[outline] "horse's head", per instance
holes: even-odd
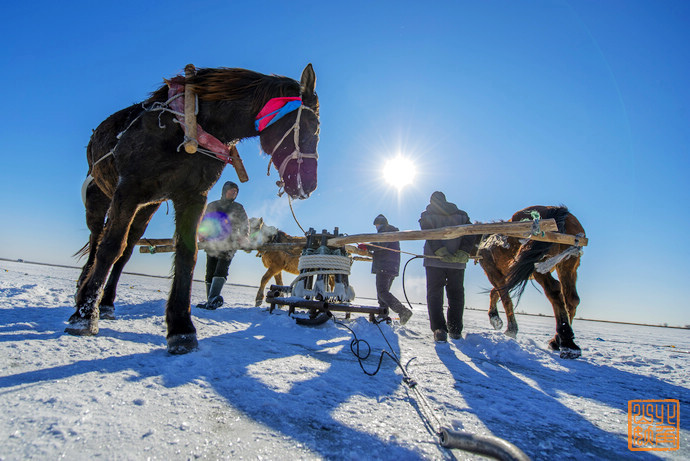
[[[280,232],[277,228],[273,226],[266,225],[262,217],[258,218],[251,217],[253,218],[249,218],[249,239],[253,247],[257,247],[270,242]]]
[[[285,191],[293,198],[306,199],[317,187],[317,146],[319,138],[319,106],[318,97],[314,89],[316,78],[312,65],[308,63],[301,76],[300,97],[283,97],[270,99],[256,117],[256,127],[260,134],[261,145],[263,150],[271,155],[272,161],[278,172]]]

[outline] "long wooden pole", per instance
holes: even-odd
[[[543,235],[535,235],[528,237],[532,240],[571,245],[576,246],[588,246],[588,241],[587,237],[568,234],[564,234],[557,232],[545,231]],[[504,234],[509,236],[521,238],[525,236],[519,235]]]
[[[366,234],[356,234],[328,239],[327,245],[335,247],[353,243],[384,242],[414,240],[446,240],[468,235],[499,234],[524,237],[532,236],[533,221],[525,221],[523,222],[511,222],[461,225],[426,230],[389,232]],[[539,220],[539,232],[554,231],[558,229],[554,219]]]
[[[499,234],[519,238],[528,238],[532,240],[580,246],[585,246],[589,243],[587,237],[554,232],[558,226],[552,218],[539,221],[539,234],[533,235],[533,221],[460,225],[428,230],[391,232],[367,234],[356,234],[328,239],[327,245],[334,247],[346,245],[347,252],[355,254],[365,254],[355,246],[349,245],[354,243],[383,242],[410,240],[444,240],[456,238],[465,235]],[[174,239],[143,239],[138,242],[141,254],[151,252],[147,247],[152,246],[156,247],[155,252],[167,252],[174,251]],[[295,242],[293,243],[282,243],[266,244],[259,247],[245,250],[272,251],[288,251],[303,247],[304,242]],[[204,249],[204,242],[199,242],[199,249]]]

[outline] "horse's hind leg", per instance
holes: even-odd
[[[551,340],[550,346],[554,349],[559,348],[561,358],[578,358],[581,354],[581,349],[574,341],[574,334],[571,325],[569,315],[566,308],[560,282],[553,277],[550,273],[542,274],[535,271],[533,275],[535,279],[542,287],[553,308],[556,321],[556,325],[557,337]]]
[[[85,202],[86,222],[90,232],[89,243],[87,244],[89,251],[87,262],[83,267],[77,283],[77,291],[84,282],[87,279],[96,258],[96,254],[100,240],[103,234],[107,212],[110,204],[110,200],[93,181],[87,188],[86,193]]]
[[[489,319],[492,326],[495,330],[500,330],[503,326],[503,322],[500,317],[498,312],[497,303],[500,298],[498,290],[496,288],[492,288],[490,292],[490,304],[488,312]]]
[[[574,258],[571,257],[561,262],[556,268],[560,282],[566,307],[571,324],[573,322],[580,299],[576,288],[577,276],[577,272],[580,262],[580,257]]]
[[[161,203],[155,203],[144,206],[138,210],[130,227],[127,239],[127,245],[123,253],[117,260],[113,266],[106,284],[99,308],[101,319],[115,319],[114,310],[114,304],[118,282],[124,268],[131,257],[134,249],[139,240],[144,233],[153,215],[159,207]]]
[[[205,206],[206,198],[205,194],[189,195],[179,198],[172,198],[175,209],[176,230],[175,241],[174,275],[172,286],[166,309],[168,352],[172,354],[182,354],[192,351],[198,347],[195,328],[192,321],[190,304],[193,274],[197,255],[196,233],[199,222]]]
[[[69,320],[69,324],[65,331],[74,335],[94,335],[98,333],[99,304],[102,293],[102,286],[113,264],[120,256],[124,250],[126,237],[132,220],[137,210],[137,202],[126,200],[127,194],[118,189],[113,198],[108,214],[108,220],[103,237],[98,246],[92,270],[79,288],[76,295],[76,310]]]

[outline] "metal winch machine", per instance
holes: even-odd
[[[276,306],[288,306],[288,312],[300,325],[317,325],[325,323],[333,316],[333,312],[344,312],[347,319],[353,313],[369,314],[370,321],[388,318],[388,309],[383,307],[358,306],[351,304],[355,297],[355,290],[349,283],[349,278],[352,259],[344,246],[328,246],[328,240],[339,236],[339,230],[336,226],[332,234],[324,230],[319,234],[311,227],[306,234],[306,242],[301,254],[298,267],[299,273],[295,279],[289,286],[271,285],[266,297],[266,302],[270,305],[269,312],[273,312]]]

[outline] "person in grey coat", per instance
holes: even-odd
[[[359,248],[372,253],[372,273],[376,275],[376,281],[377,299],[380,306],[388,308],[399,315],[401,325],[405,325],[412,315],[412,311],[404,306],[390,291],[394,279],[399,275],[400,257],[400,246],[398,241],[393,242],[377,242],[371,245],[362,244],[358,245]],[[390,225],[384,215],[380,214],[375,218],[373,223],[376,227],[378,233],[385,232],[396,232],[400,230],[397,227]]]
[[[237,250],[248,245],[249,224],[247,215],[243,206],[235,201],[239,191],[237,184],[228,180],[223,187],[220,200],[209,203],[198,229],[199,239],[202,243],[207,255],[206,273],[205,277],[206,285],[207,301],[197,304],[197,308],[210,309],[216,309],[222,305],[224,301],[220,293],[227,279],[230,264]]]
[[[449,333],[452,339],[460,339],[463,326],[464,298],[464,273],[469,254],[463,248],[463,237],[447,240],[426,240],[424,247],[424,265],[426,272],[427,305],[431,329],[437,342],[445,342]],[[429,204],[421,215],[419,222],[422,230],[467,224],[471,223],[468,214],[452,203],[447,201],[443,192],[437,191],[431,195]],[[448,300],[447,319],[443,311],[443,294],[444,286]]]

